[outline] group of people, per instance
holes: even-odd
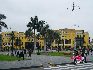
[[[24,61],[24,57],[31,57],[32,51],[30,50],[23,49],[25,50],[16,50],[15,53],[16,57],[21,58],[22,57]],[[28,55],[27,56],[27,54],[28,54]]]
[[[72,58],[74,61],[74,63],[77,63],[77,61],[84,62],[86,63],[87,62],[86,59],[87,55],[91,54],[92,56],[92,51],[93,51],[91,47],[91,49],[87,49],[83,47],[83,48],[78,50],[74,50],[74,56]]]

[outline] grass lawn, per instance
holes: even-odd
[[[22,58],[18,58],[14,56],[12,56],[0,54],[0,61],[11,61],[20,60],[18,59],[22,60]]]
[[[48,52],[47,54],[50,56],[64,56],[68,57],[72,56],[72,53],[70,52]]]

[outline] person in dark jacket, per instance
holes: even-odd
[[[17,51],[17,55],[15,56],[19,57],[19,51]]]
[[[83,46],[82,51],[82,52],[81,56],[85,58],[84,59],[83,61],[86,63],[87,62],[86,59],[85,52],[85,48]]]
[[[32,50],[30,48],[29,53],[29,57],[31,57]]]

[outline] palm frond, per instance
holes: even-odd
[[[0,21],[2,19],[6,19],[6,16],[4,14],[0,14]]]

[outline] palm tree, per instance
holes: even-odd
[[[44,23],[45,25],[45,21],[40,20],[42,21],[38,21],[38,17],[36,15],[35,18],[31,17],[31,21],[27,24],[27,26],[30,33],[33,29],[34,31],[34,51],[36,48],[36,39],[35,32],[37,29],[37,32],[40,32],[43,26]]]
[[[37,54],[41,54],[39,52],[41,48],[41,45],[40,47],[39,42],[37,42],[36,45],[38,51]],[[41,35],[40,34],[39,32],[36,36],[36,37],[39,41]]]
[[[33,33],[32,30],[28,29],[27,31],[26,29],[25,36],[29,38],[32,37],[33,37]]]
[[[38,22],[38,17],[36,15],[35,18],[31,17],[31,21],[27,24],[28,30],[32,30],[30,31],[34,30],[34,49],[36,49],[36,43],[35,32],[36,28],[37,30]]]
[[[48,23],[47,25],[43,26],[40,32],[40,33],[44,38],[44,51],[46,51],[46,40],[48,37],[47,33],[48,34],[47,32],[49,28],[49,27]]]
[[[47,39],[46,40],[48,44],[48,46],[51,46],[51,45],[54,40],[54,31],[52,29],[48,29],[47,32]],[[51,47],[51,48],[52,48],[53,47]]]
[[[1,20],[6,19],[6,16],[2,14],[0,14],[0,33],[2,31],[2,27],[7,28],[8,29],[7,25],[5,24],[6,23]]]
[[[15,38],[14,32],[13,30],[10,34],[11,38],[10,37],[10,41],[12,41],[11,52],[12,50],[11,54],[13,57],[14,53],[13,55],[14,46],[14,42]]]
[[[59,47],[60,49],[59,45],[61,41],[60,34],[58,32],[54,32],[54,38],[55,40],[58,44],[58,53],[59,51]]]
[[[32,40],[29,39],[34,38],[33,37],[33,33],[31,29],[29,28],[30,29],[26,30],[25,35],[26,38],[28,38],[30,42],[27,44],[32,43]],[[29,51],[30,50],[32,50],[33,53],[34,48],[35,47],[31,46],[31,44],[29,45],[25,48]]]
[[[8,29],[8,26],[5,24],[5,22],[2,21],[3,19],[6,19],[6,16],[4,14],[0,14],[0,33],[2,31],[2,27],[7,28]],[[1,46],[1,45],[0,45]],[[2,47],[1,48],[2,48]]]
[[[43,27],[46,22],[42,20],[38,22],[37,28],[37,32],[40,32],[41,31]],[[39,35],[40,35],[40,34],[39,33]]]

